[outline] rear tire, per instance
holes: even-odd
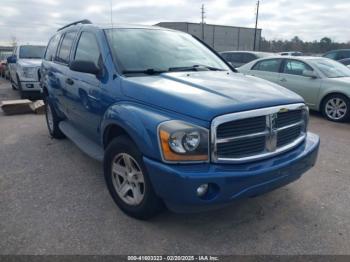
[[[59,128],[59,122],[63,120],[57,115],[57,114],[53,105],[50,101],[47,96],[44,98],[45,106],[45,116],[48,129],[49,133],[52,138],[60,139],[65,138],[65,136]]]
[[[341,94],[334,94],[327,96],[322,103],[322,108],[321,108],[323,116],[327,119],[334,122],[345,122],[349,120],[350,118],[350,99],[345,96]]]
[[[146,220],[151,218],[156,215],[162,210],[163,206],[161,199],[157,197],[150,181],[149,176],[143,162],[142,155],[134,143],[127,136],[123,135],[112,140],[105,151],[104,164],[104,174],[106,183],[109,191],[113,199],[120,209],[128,215],[137,219]]]

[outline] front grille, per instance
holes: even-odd
[[[220,128],[217,129],[217,137],[220,138],[239,136],[244,135],[248,133],[253,133],[262,132],[265,130],[266,126],[266,120],[265,116],[259,116],[261,117],[256,117],[245,119],[228,122],[220,125]]]
[[[292,142],[297,139],[300,135],[302,131],[302,127],[300,125],[298,126],[294,126],[290,128],[283,130],[279,131],[277,134],[277,148],[284,146]]]
[[[302,116],[302,110],[297,110],[293,111],[278,113],[277,116],[277,120],[276,124],[277,128],[283,127],[297,122],[301,120]]]
[[[271,156],[285,151],[295,146],[303,141],[306,135],[306,129],[308,118],[308,111],[306,106],[301,104],[290,105],[256,110],[221,116],[213,120],[212,127],[212,160],[215,162],[243,162],[255,160]]]
[[[221,143],[217,145],[218,151],[221,157],[236,158],[244,156],[248,156],[252,154],[257,154],[261,152],[265,149],[265,137],[261,136],[262,137],[257,137],[248,139],[244,139],[230,142],[226,143]]]

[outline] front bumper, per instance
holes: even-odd
[[[29,92],[29,91],[32,92],[40,92],[41,90],[40,82],[36,81],[21,81],[21,85],[22,91]]]
[[[144,157],[144,162],[150,176],[151,182],[158,196],[163,199],[168,208],[176,212],[191,212],[205,210],[228,204],[234,200],[249,197],[256,196],[268,192],[297,180],[305,172],[315,165],[317,158],[320,141],[318,136],[312,133],[308,133],[306,140],[303,144],[288,152],[269,159],[257,162],[241,164],[211,164],[171,165],[158,162]],[[201,185],[206,183],[210,183],[215,185],[216,190],[210,198],[205,200],[198,197],[195,190]]]

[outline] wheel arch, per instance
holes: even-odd
[[[112,106],[106,111],[101,123],[100,141],[103,147],[106,148],[109,142],[114,138],[120,135],[126,135],[131,139],[142,154],[147,157],[155,159],[161,159],[157,131],[158,124],[169,119],[155,110],[146,106],[127,102],[121,102]]]
[[[112,124],[107,125],[104,129],[102,141],[103,143],[103,148],[105,149],[114,138],[124,135],[126,136],[136,144],[132,137],[131,137],[125,129],[118,124],[114,123],[110,123]]]
[[[334,92],[330,92],[324,95],[320,101],[318,108],[320,112],[323,112],[323,106],[327,98],[333,95],[341,95],[346,97],[350,100],[349,96],[344,93],[340,91],[332,91]]]

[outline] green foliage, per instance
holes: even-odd
[[[299,51],[308,54],[319,54],[327,52],[331,50],[340,49],[350,49],[350,42],[346,43],[338,43],[334,42],[328,37],[323,37],[320,41],[306,42],[302,41],[297,35],[290,40],[267,40],[264,38],[261,39],[261,43],[260,47],[260,51],[273,52]]]

